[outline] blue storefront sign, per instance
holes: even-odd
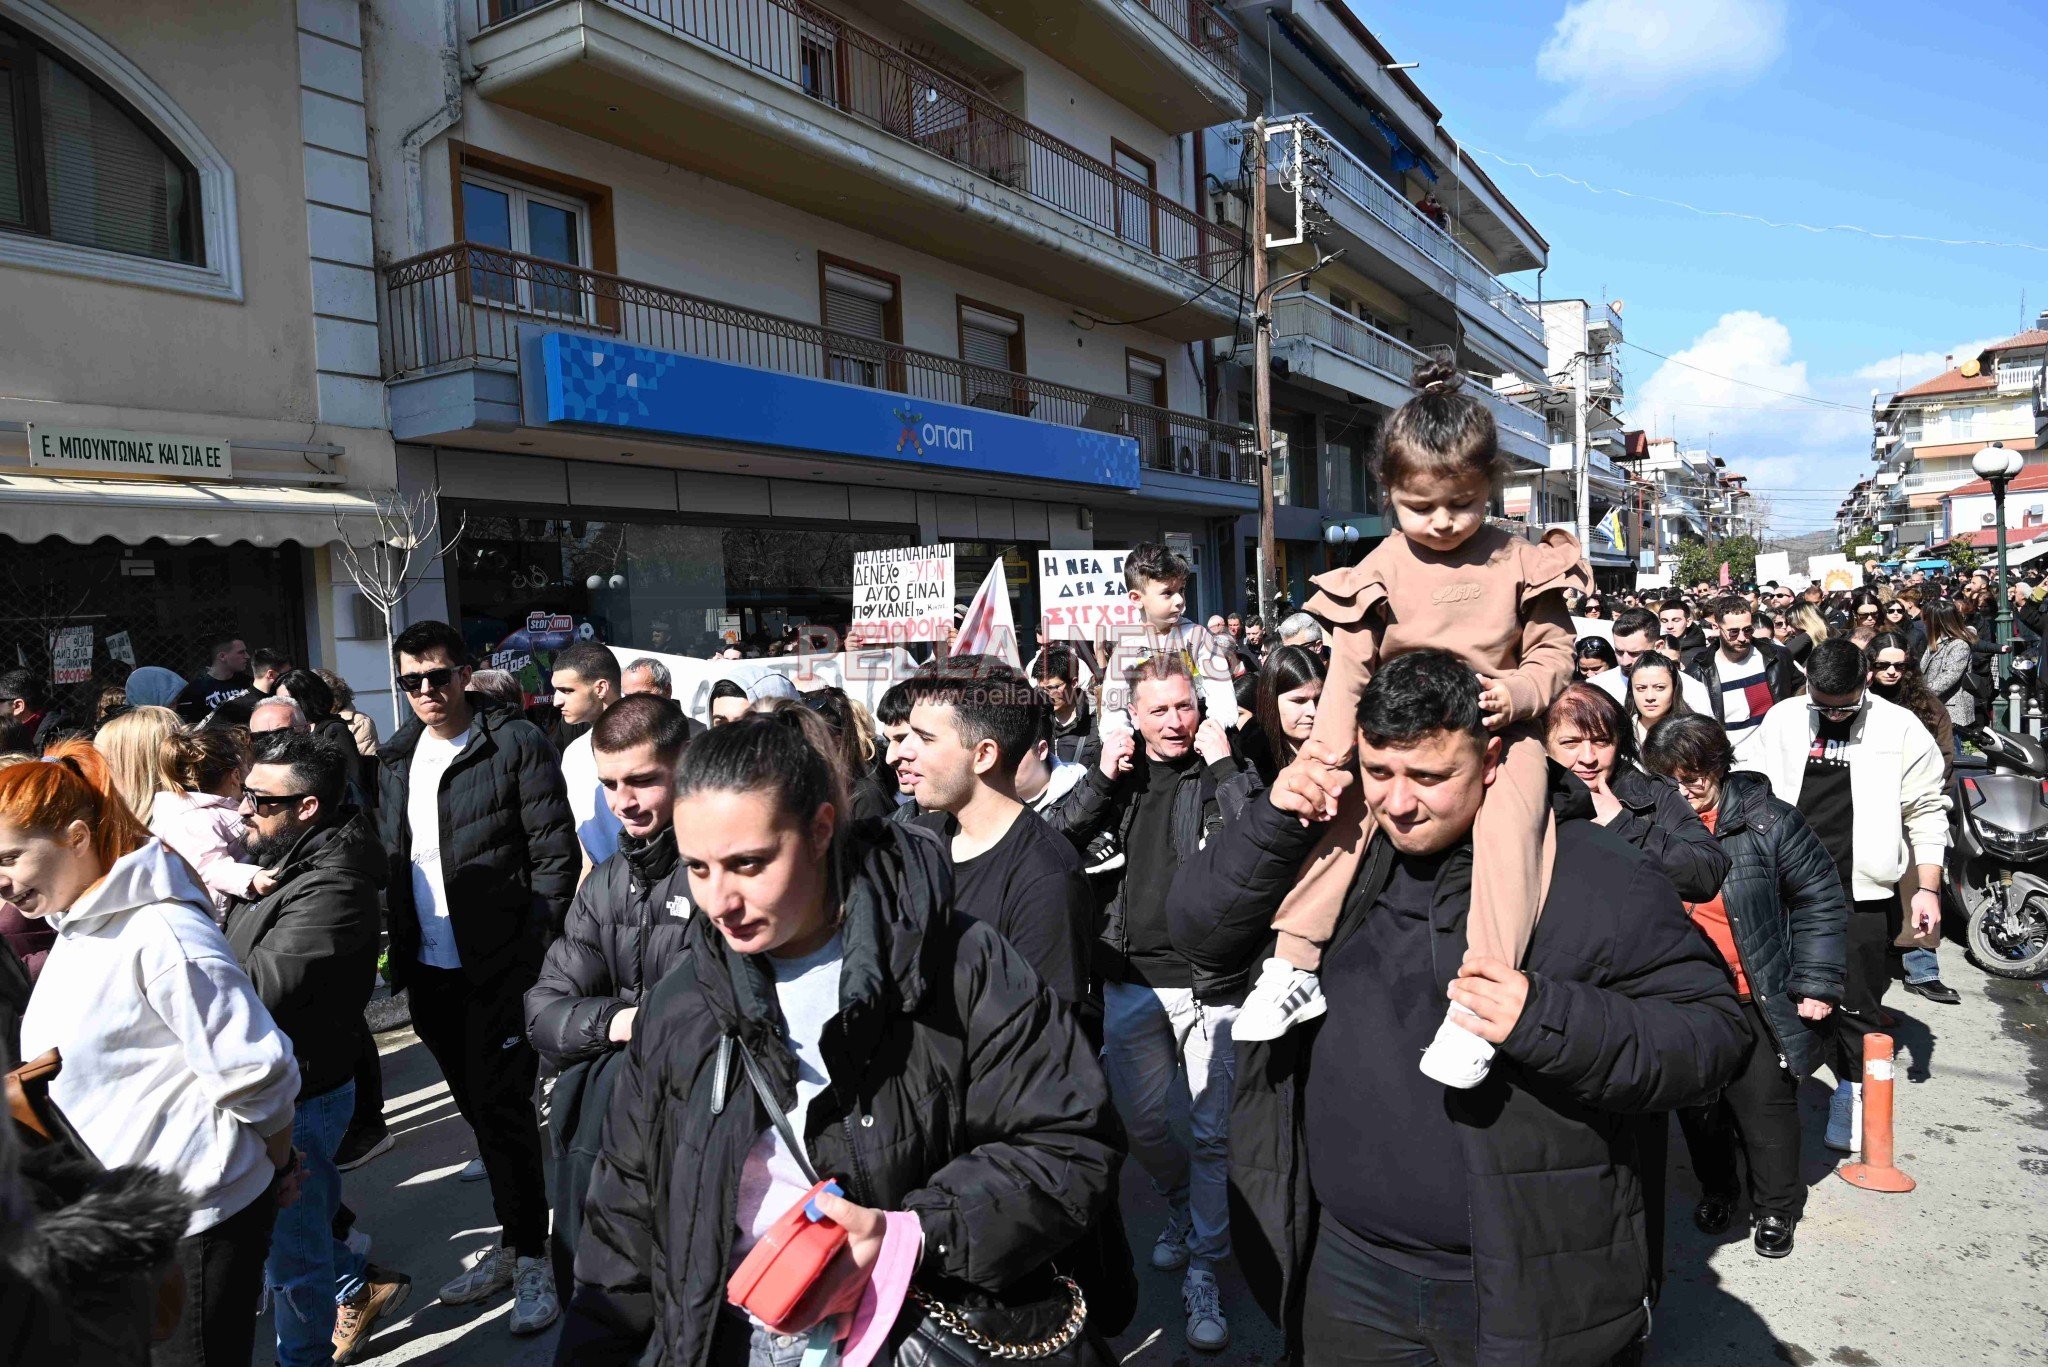
[[[527,355],[540,361],[544,421],[886,461],[914,466],[1015,476],[1135,490],[1140,483],[1138,442],[1131,438],[848,384],[762,370],[567,332],[547,332],[533,339]]]

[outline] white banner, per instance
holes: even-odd
[[[863,640],[892,642],[945,640],[954,625],[955,546],[950,543],[856,553],[853,566],[853,625]]]
[[[1113,639],[1120,628],[1142,628],[1142,617],[1137,603],[1130,598],[1122,566],[1128,550],[1047,550],[1039,552],[1039,588],[1041,620],[1048,640],[1104,641]]]
[[[1758,553],[1755,559],[1755,580],[1759,584],[1775,582],[1782,585],[1787,583],[1791,573],[1789,567],[1790,553],[1784,552]]]
[[[893,683],[909,678],[918,668],[917,662],[901,647],[887,647],[827,655],[791,655],[741,660],[705,659],[615,645],[610,647],[623,669],[636,660],[649,658],[660,661],[670,671],[674,698],[692,719],[709,725],[709,692],[716,681],[728,678],[745,687],[770,672],[786,675],[800,691],[835,685],[866,707],[872,715],[880,697]]]

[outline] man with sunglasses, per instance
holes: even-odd
[[[1684,663],[1685,672],[1705,685],[1713,718],[1725,728],[1738,763],[1746,757],[1746,748],[1772,704],[1795,694],[1803,682],[1799,671],[1787,652],[1773,644],[1753,639],[1754,612],[1742,598],[1731,595],[1717,600],[1709,611],[1718,631],[1718,644],[1692,653]]]
[[[524,1030],[523,997],[537,977],[545,946],[561,928],[582,862],[557,754],[539,730],[525,719],[486,709],[466,691],[471,672],[464,638],[446,622],[426,621],[408,627],[393,642],[394,672],[414,715],[381,751],[381,834],[393,866],[387,894],[392,985],[408,989],[413,1026],[442,1069],[457,1107],[474,1132],[502,1237],[438,1293],[446,1305],[469,1304],[515,1290],[509,1328],[516,1334],[538,1333],[558,1316],[559,1302],[547,1253],[548,1213],[541,1142],[532,1100],[538,1061]]]
[[[1663,649],[1657,615],[1647,609],[1638,607],[1624,610],[1613,621],[1610,638],[1618,664],[1585,680],[1602,689],[1619,702],[1626,703],[1629,673],[1642,653]],[[1678,675],[1682,697],[1687,707],[1697,714],[1711,710],[1706,686],[1690,675],[1682,672]]]
[[[1937,743],[1911,711],[1868,693],[1868,664],[1864,651],[1846,639],[1832,638],[1817,644],[1807,662],[1807,706],[1777,705],[1765,717],[1741,767],[1763,773],[1777,797],[1797,807],[1832,856],[1849,901],[1845,995],[1835,1014],[1831,1067],[1838,1081],[1825,1137],[1829,1147],[1850,1152],[1860,1145],[1862,1036],[1878,1028],[1879,1005],[1890,978],[1889,951],[1903,928],[1905,912],[1897,889],[1912,874],[1911,924],[1923,936],[1939,931],[1939,887],[1949,838],[1943,760]]]

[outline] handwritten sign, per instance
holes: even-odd
[[[955,546],[948,543],[856,553],[853,568],[853,624],[864,644],[944,640],[952,628],[955,591]]]
[[[93,652],[94,630],[90,625],[64,627],[55,632],[52,639],[52,681],[59,685],[82,683],[91,677]]]
[[[1039,586],[1042,621],[1047,639],[1099,641],[1112,639],[1120,628],[1143,627],[1138,605],[1129,597],[1122,566],[1128,550],[1047,550],[1039,552]]]

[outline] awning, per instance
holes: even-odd
[[[225,544],[243,541],[268,548],[289,541],[313,547],[346,539],[364,545],[376,538],[375,503],[371,497],[335,489],[249,484],[225,484],[60,478],[11,474],[0,475],[0,534],[30,545],[54,535],[81,545],[107,536],[133,546],[156,538],[175,545],[204,540]]]

